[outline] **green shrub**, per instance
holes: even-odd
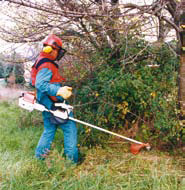
[[[115,56],[115,51],[107,48],[102,52],[92,56],[92,61],[105,60],[103,64],[98,65],[92,74],[85,78],[78,87],[76,97],[78,104],[82,105],[76,112],[77,116],[82,119],[105,128],[111,129],[122,130],[127,134],[137,139],[151,141],[155,144],[162,145],[166,144],[177,145],[181,140],[180,134],[182,130],[178,120],[177,97],[177,75],[179,64],[178,56],[175,56],[168,44],[163,44],[159,46],[150,45],[146,44],[144,40],[131,39],[130,44],[126,44],[129,48],[126,49],[125,40]],[[158,68],[154,68],[148,67],[151,63],[160,65]],[[97,137],[95,142],[99,142],[98,137]],[[90,137],[89,141],[94,141]],[[102,139],[100,135],[100,142]]]

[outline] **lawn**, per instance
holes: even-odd
[[[71,164],[62,157],[63,151],[63,141],[62,132],[58,130],[55,140],[53,144],[51,153],[45,161],[39,161],[34,158],[34,151],[42,131],[43,125],[40,113],[36,111],[31,113],[21,109],[14,102],[1,102],[0,105],[0,190],[86,190],[170,190],[185,190],[185,158],[182,156],[172,155],[167,152],[161,152],[158,150],[153,149],[149,152],[142,150],[140,154],[136,155],[132,155],[129,151],[128,147],[128,143],[122,142],[107,142],[103,147],[100,145],[94,146],[90,148],[83,144],[80,146],[80,150],[84,157],[84,161],[80,164],[76,166]],[[78,139],[83,139],[83,133]]]

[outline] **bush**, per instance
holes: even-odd
[[[177,73],[179,65],[179,61],[177,56],[175,56],[168,44],[163,44],[159,46],[149,45],[143,40],[133,40],[131,39],[126,50],[125,41],[117,52],[107,48],[100,54],[92,55],[92,60],[105,60],[104,64],[98,66],[91,77],[86,77],[77,88],[79,89],[76,95],[77,101],[81,106],[77,111],[77,116],[82,119],[103,127],[113,130],[113,129],[120,130],[130,136],[140,140],[145,140],[154,142],[158,145],[168,144],[177,145],[180,141],[180,135],[182,128],[179,124],[178,118],[177,99]],[[160,66],[157,68],[152,68],[147,66],[152,63]],[[103,137],[99,137],[100,141]]]
[[[15,76],[15,83],[18,84],[23,84],[25,83],[24,74],[24,65],[22,64],[18,64],[14,63],[16,64],[4,63],[0,62],[0,78],[4,78],[8,79],[11,75]]]

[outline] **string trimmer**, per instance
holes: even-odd
[[[65,104],[65,102],[63,103],[55,103],[55,106],[60,108],[55,111],[51,110],[49,110],[44,106],[36,102],[36,98],[33,92],[24,92],[20,98],[19,99],[19,106],[29,111],[38,110],[42,112],[45,111],[52,113],[55,116],[62,119],[63,120],[71,120],[78,123],[88,126],[112,135],[119,137],[128,141],[132,142],[131,147],[130,149],[133,154],[138,154],[141,149],[145,147],[146,147],[147,150],[150,150],[151,147],[150,147],[149,143],[143,143],[138,141],[110,131],[99,127],[88,123],[74,118],[69,116],[70,112],[73,110],[73,106]]]

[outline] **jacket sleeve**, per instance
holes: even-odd
[[[42,93],[46,94],[50,96],[56,96],[58,89],[59,91],[60,86],[59,86],[55,84],[51,84],[50,81],[52,77],[52,71],[47,68],[44,68],[40,70],[37,74],[36,78],[36,82],[35,87]]]

